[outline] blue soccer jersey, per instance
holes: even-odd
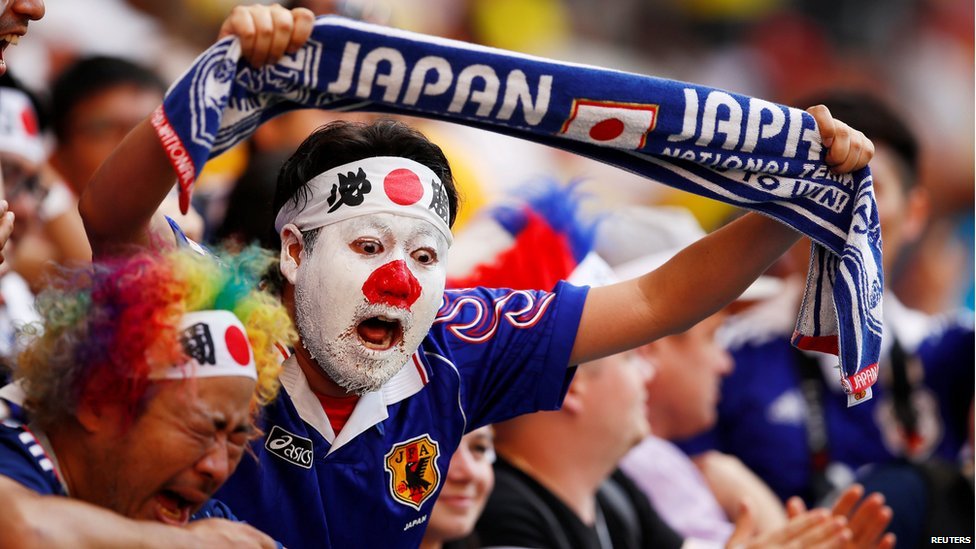
[[[59,479],[53,462],[37,437],[27,426],[25,413],[18,403],[8,399],[0,398],[0,474],[7,477],[40,494],[47,495],[66,495]]]
[[[955,461],[967,437],[969,412],[973,396],[974,370],[971,362],[975,347],[971,315],[930,317],[907,309],[889,295],[885,302],[886,329],[881,360],[881,378],[873,388],[873,399],[848,409],[846,395],[837,389],[835,360],[823,355],[818,356],[823,376],[820,403],[827,442],[822,454],[811,453],[808,427],[813,415],[803,391],[797,351],[791,347],[788,334],[751,328],[736,337],[731,349],[736,369],[723,381],[718,423],[710,433],[679,444],[691,455],[712,448],[737,456],[758,475],[783,499],[797,494],[813,504],[818,494],[813,482],[815,471],[824,471],[829,479],[842,482],[862,465],[888,462],[903,456],[934,456],[950,461]],[[909,356],[908,363],[917,370],[911,375],[916,381],[911,397],[916,413],[917,438],[907,442],[893,406],[891,361],[893,333]],[[818,456],[827,462],[816,464]]]
[[[406,366],[380,389],[362,396],[344,428],[336,434],[293,357],[285,360],[280,397],[264,411],[263,437],[252,445],[257,459],[245,458],[217,497],[228,504],[240,518],[266,532],[289,548],[415,547],[420,543],[432,508],[444,480],[450,460],[463,434],[479,427],[529,412],[559,408],[574,371],[567,368],[587,290],[561,283],[551,292],[475,289],[447,291],[430,333]]]

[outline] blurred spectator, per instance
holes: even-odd
[[[973,236],[973,212],[967,212],[959,215],[936,217],[931,221],[919,240],[906,251],[897,271],[893,275],[890,284],[905,305],[928,314],[938,314],[961,306],[973,310],[972,294],[974,277]]]
[[[100,56],[86,58],[72,64],[59,74],[51,88],[52,123],[57,143],[51,160],[52,164],[75,195],[80,195],[92,174],[132,128],[152,111],[161,101],[166,85],[155,73],[135,63],[118,58]]]
[[[36,251],[39,228],[36,215],[37,206],[44,193],[38,175],[46,156],[35,98],[10,76],[10,72],[0,76],[0,163],[3,173],[3,193],[16,219],[11,235],[3,250],[6,259],[0,267],[0,383],[13,367],[13,362],[21,347],[19,337],[22,326],[38,319],[33,307],[34,296],[20,272],[26,258]]]
[[[716,336],[728,313],[782,291],[782,284],[772,277],[761,277],[744,292],[735,303],[682,333],[661,338],[636,350],[637,356],[651,365],[656,374],[648,380],[646,412],[653,432],[621,460],[620,467],[650,499],[665,521],[683,536],[719,544],[726,544],[734,529],[733,522],[742,520],[742,499],[748,499],[757,534],[775,532],[785,525],[788,517],[782,503],[763,482],[734,456],[711,451],[699,456],[694,462],[670,441],[697,435],[713,427],[717,419],[717,406],[722,378],[730,374],[733,366],[731,356],[718,343]],[[663,264],[681,249],[705,234],[690,213],[676,208],[634,208],[605,214],[598,231],[597,249],[613,259],[615,274],[622,279],[629,279]],[[856,506],[864,492],[862,487],[854,487],[832,511],[850,520],[854,546],[868,548],[891,547],[894,537],[878,540],[891,518],[892,510],[883,506],[883,498],[873,495]]]
[[[45,139],[46,122],[42,114],[44,110],[38,98],[10,74],[0,75],[0,164],[2,168],[3,194],[10,204],[10,211],[14,212],[17,219],[12,236],[13,240],[19,240],[37,227],[36,215],[39,201],[46,192],[40,182],[40,174],[48,155]],[[14,259],[9,248],[6,251],[9,259]]]
[[[465,435],[450,462],[450,466],[445,476],[445,483],[431,513],[423,539],[420,545],[420,549],[458,549],[479,547],[476,538],[471,537],[476,522],[481,514],[494,483],[494,473],[491,465],[495,462],[494,431],[491,426],[484,426]]]
[[[486,546],[589,548],[681,547],[687,542],[660,519],[653,506],[628,476],[615,469],[619,459],[649,433],[645,410],[647,396],[644,382],[652,374],[645,361],[635,361],[629,352],[579,366],[560,411],[529,414],[497,425],[499,460],[496,464],[496,486],[476,530]],[[753,537],[753,518],[746,507],[727,547],[765,548],[840,543],[849,533],[840,519],[831,519],[824,509],[803,513],[776,531]]]
[[[496,485],[477,527],[479,537],[487,546],[558,547],[681,547],[681,538],[663,523],[646,500],[630,499],[640,494],[622,475],[613,475],[617,460],[649,432],[643,408],[645,400],[644,377],[650,374],[622,354],[582,366],[570,386],[560,411],[527,415],[496,426],[499,459],[495,467]]]
[[[45,275],[56,265],[90,260],[91,252],[77,208],[78,197],[95,171],[136,124],[145,118],[162,100],[165,85],[154,73],[130,61],[108,57],[93,57],[78,61],[59,75],[51,90],[51,124],[57,141],[49,162],[53,170],[45,172],[42,179],[48,190],[38,209],[46,246],[38,246],[28,262],[24,261],[21,271],[35,292],[43,287]],[[167,199],[159,210],[177,219],[190,237],[199,240],[203,234],[202,218],[192,210],[186,217],[179,214],[175,196]]]
[[[30,116],[31,107],[17,93],[11,92],[8,96],[14,104],[5,113],[5,127],[0,130],[4,135],[4,146],[8,154],[13,154],[17,160],[7,170],[11,178],[18,177],[22,179],[13,183],[13,188],[18,190],[30,180],[23,172],[44,153],[38,154],[37,141],[31,138],[37,135],[39,129],[36,123],[36,110],[32,126]],[[16,44],[27,32],[30,21],[41,20],[46,10],[42,0],[19,0],[0,4],[0,36],[4,36],[0,43],[0,76],[5,75],[7,70],[6,54],[10,45]],[[8,202],[0,197],[0,263],[5,263],[6,258],[11,252],[7,243],[15,229],[14,219],[15,215],[10,209]],[[0,379],[5,376],[8,368],[6,364],[0,364]],[[0,276],[9,269],[9,265],[0,265]],[[10,294],[13,290],[8,285],[5,293]],[[6,174],[0,172],[0,184]],[[15,277],[5,277],[8,281],[13,281]],[[17,115],[25,115],[18,119]]]
[[[786,523],[786,514],[782,504],[763,482],[733,457],[713,452],[698,458],[711,461],[701,469],[706,471],[723,466],[737,482],[734,486],[718,485],[717,493],[690,460],[667,441],[700,434],[715,424],[721,379],[732,371],[731,357],[715,343],[714,335],[726,316],[720,312],[683,333],[663,338],[640,349],[641,357],[654,365],[657,375],[648,384],[647,414],[654,433],[622,460],[621,467],[648,495],[665,520],[683,535],[725,543],[732,531],[732,522],[737,519],[743,496],[750,500],[759,532],[773,530]],[[694,490],[700,491],[697,498],[689,497]]]
[[[693,453],[709,446],[736,455],[767,482],[781,498],[800,493],[808,502],[816,502],[854,479],[857,468],[871,463],[889,463],[901,459],[929,463],[938,459],[954,465],[969,435],[970,408],[973,398],[974,372],[970,361],[974,353],[971,313],[931,317],[904,307],[891,290],[884,293],[885,330],[882,345],[880,377],[871,400],[848,409],[847,398],[838,388],[833,356],[798,351],[790,345],[794,312],[800,295],[800,284],[791,283],[791,289],[739,316],[726,334],[737,366],[723,386],[717,429],[709,436],[685,446]],[[834,114],[862,130],[876,145],[877,153],[871,164],[882,227],[886,277],[896,271],[902,249],[920,235],[926,215],[924,191],[918,186],[917,145],[911,132],[895,112],[868,94],[837,92],[806,99],[826,104]],[[918,511],[897,510],[892,528],[901,542],[913,546],[922,527],[913,527],[910,518],[922,519]],[[794,272],[803,264],[797,256]],[[807,252],[800,246],[798,256]]]

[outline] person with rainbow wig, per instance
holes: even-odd
[[[235,469],[255,431],[254,422],[262,406],[277,397],[280,356],[275,344],[289,345],[297,338],[284,308],[275,297],[257,289],[257,282],[274,258],[254,247],[233,256],[206,256],[184,248],[101,260],[90,267],[62,271],[36,301],[41,321],[27,327],[29,342],[19,359],[13,382],[0,390],[0,494],[5,510],[0,516],[0,545],[33,546],[203,546],[274,547],[274,541],[246,524],[235,522],[228,508],[210,497]]]

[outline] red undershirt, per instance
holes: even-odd
[[[359,399],[359,395],[353,395],[341,397],[336,397],[315,393],[325,412],[336,435],[341,431],[351,415]]]

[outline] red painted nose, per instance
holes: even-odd
[[[408,310],[421,294],[421,288],[419,283],[409,270],[404,260],[397,260],[386,264],[374,271],[364,284],[362,290],[369,303],[374,304],[383,304]]]

